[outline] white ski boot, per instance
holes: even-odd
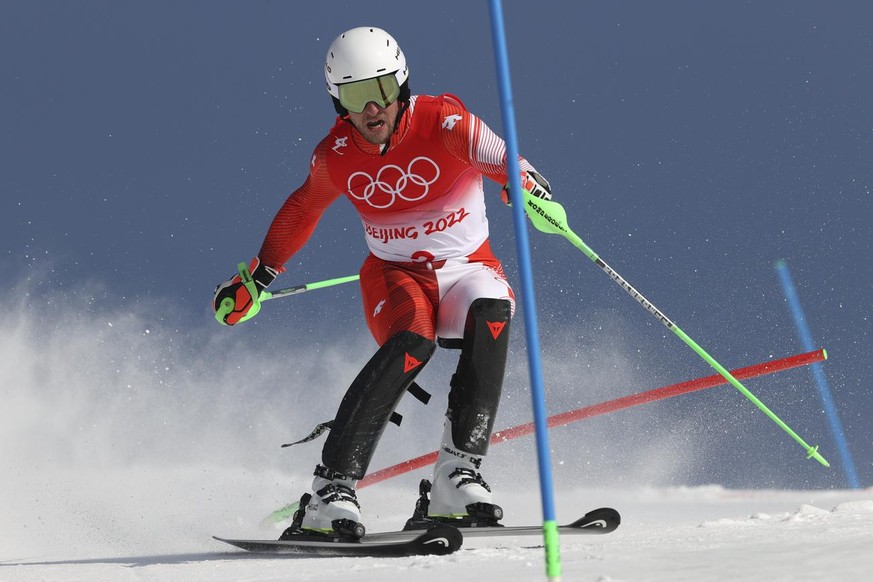
[[[469,521],[483,524],[488,521],[494,521],[493,526],[503,515],[503,510],[498,506],[493,504],[491,490],[478,471],[485,456],[469,454],[453,446],[451,423],[447,420],[445,425],[443,438],[434,471],[426,517],[431,518]]]
[[[323,535],[358,538],[364,537],[365,527],[360,523],[361,512],[355,491],[355,481],[347,476],[336,472],[322,465],[317,465],[312,486],[312,493],[307,493],[302,496],[299,509],[295,513],[291,526],[281,535],[280,540],[296,535]]]

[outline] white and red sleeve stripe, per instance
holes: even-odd
[[[506,159],[506,146],[504,141],[482,120],[462,107],[447,100],[443,106],[443,120],[452,116],[461,117],[457,124],[462,124],[462,128],[455,127],[451,129],[444,123],[441,130],[444,144],[452,154],[468,163],[479,172],[502,186],[508,182],[508,173]],[[534,167],[524,157],[519,156],[520,171],[535,171]]]

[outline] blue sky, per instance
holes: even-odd
[[[729,369],[802,351],[773,264],[786,259],[815,337],[831,354],[825,368],[864,484],[873,482],[871,297],[873,238],[873,118],[869,97],[873,89],[873,8],[867,2],[625,2],[505,4],[521,151],[549,180],[574,229],[609,263]],[[239,2],[19,1],[0,4],[0,160],[0,261],[4,294],[17,309],[55,315],[87,296],[81,317],[99,319],[103,310],[145,313],[182,335],[200,338],[231,334],[243,343],[270,342],[264,358],[280,358],[282,342],[324,347],[367,337],[353,285],[273,302],[245,329],[218,329],[208,308],[213,287],[257,251],[268,224],[287,194],[303,181],[311,150],[333,122],[333,109],[322,83],[325,48],[338,33],[357,25],[377,25],[393,33],[409,59],[413,93],[454,93],[502,135],[486,2],[449,1],[413,9],[393,2]],[[619,387],[608,398],[712,373],[708,367],[561,238],[531,235],[544,352],[561,355],[573,341],[572,358],[601,367],[618,341],[623,365],[647,384]],[[836,468],[828,473],[803,460],[802,450],[728,391],[689,398],[651,412],[688,423],[689,446],[712,438],[712,456],[689,480],[786,486],[841,486],[842,474],[811,375],[807,371],[748,384],[801,434],[819,445]],[[279,287],[355,273],[366,252],[358,222],[346,200],[331,207],[307,248],[290,261]],[[511,219],[492,184],[487,186],[493,245],[517,282]],[[592,402],[585,386],[552,386],[551,410]],[[513,342],[523,345],[522,321],[517,319]],[[513,357],[523,366],[524,347],[517,347]],[[215,357],[233,358],[226,345]]]

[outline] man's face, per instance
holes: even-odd
[[[394,130],[399,108],[399,100],[396,100],[384,109],[373,102],[369,102],[361,113],[349,112],[350,121],[364,138],[372,144],[381,145],[388,142]]]

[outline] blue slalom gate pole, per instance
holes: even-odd
[[[850,487],[857,489],[861,487],[853,459],[850,452],[839,416],[821,364],[813,363],[811,367],[816,384],[834,437],[838,448],[847,482]],[[815,350],[811,333],[804,314],[788,267],[784,260],[780,260],[775,264],[787,300],[794,319],[799,337],[803,347],[808,351]]]
[[[490,0],[490,6],[493,48],[495,55],[503,124],[505,131],[507,158],[512,203],[512,210],[521,282],[521,302],[524,313],[531,385],[531,390],[543,514],[543,525],[547,578],[552,581],[560,581],[561,571],[558,530],[555,516],[550,451],[544,395],[531,259],[527,231],[526,216],[522,201],[518,143],[510,78],[509,63],[501,0]]]

